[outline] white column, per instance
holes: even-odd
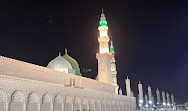
[[[41,105],[42,104],[38,103],[38,111],[42,110],[41,109]]]
[[[53,111],[53,103],[50,104],[51,108],[50,106],[51,110],[52,111]]]
[[[163,106],[167,106],[166,105],[165,93],[166,92],[162,91],[162,96],[163,102]]]
[[[5,106],[5,110],[8,111],[9,105],[9,103],[6,103]]]
[[[158,88],[157,88],[156,92],[157,98],[157,105],[160,106],[160,92]]]
[[[125,81],[126,85],[126,88],[127,96],[129,96],[130,98],[131,94],[130,81],[128,78],[128,75],[127,78]]]
[[[26,111],[26,103],[23,103],[23,111]]]
[[[150,85],[148,85],[148,94],[149,100],[149,104],[152,105],[152,94]]]
[[[148,107],[148,98],[146,94],[145,95],[145,107]]]
[[[141,82],[139,81],[138,87],[139,95],[139,105],[141,109],[143,105],[143,90]]]
[[[166,94],[167,100],[167,106],[170,106],[170,99],[168,91]]]
[[[171,98],[172,106],[174,106],[174,98],[173,94],[171,94]]]

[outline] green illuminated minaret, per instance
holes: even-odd
[[[115,53],[114,50],[112,38],[111,37],[111,42],[110,51],[111,53]]]
[[[116,65],[115,61],[116,63],[115,58],[114,54],[115,54],[113,43],[112,38],[111,39],[110,53],[112,54],[111,65],[111,73],[112,79],[112,83],[115,87],[115,91],[117,95],[118,93],[119,86],[117,84],[117,76]]]
[[[98,39],[99,45],[99,51],[96,55],[96,57],[98,61],[98,79],[100,82],[109,83],[107,84],[112,84],[111,67],[111,62],[112,56],[109,50],[110,49],[109,47],[109,43],[110,39],[108,35],[108,28],[106,18],[103,10],[102,9],[102,13],[101,15],[98,29],[99,31],[99,35]]]

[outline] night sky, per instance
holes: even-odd
[[[0,4],[0,55],[12,58],[46,67],[49,61],[58,56],[58,52],[64,53],[64,48],[68,48],[68,54],[77,60],[80,65],[81,71],[85,77],[95,78],[97,74],[97,63],[96,54],[98,51],[98,41],[97,39],[99,35],[98,29],[99,23],[99,19],[101,12],[101,8],[104,8],[105,14],[107,18],[109,29],[109,36],[113,36],[117,69],[118,73],[118,83],[125,93],[124,87],[125,88],[124,80],[128,75],[131,80],[131,86],[136,96],[138,95],[137,85],[139,80],[143,83],[144,93],[146,93],[147,86],[151,85],[154,96],[155,96],[156,87],[167,92],[174,93],[176,103],[182,103],[188,100],[188,17],[188,2],[177,0],[162,1],[156,0],[157,1],[152,0],[145,2],[140,0],[136,1],[103,1],[90,1],[84,2],[79,0],[75,2],[69,0],[58,2],[54,0],[50,2],[44,1],[10,2]],[[88,73],[87,69],[92,69]]]

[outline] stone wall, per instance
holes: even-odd
[[[115,93],[115,88],[113,85],[109,84],[108,84],[91,79],[75,75],[61,72],[57,71],[44,67],[20,61],[13,59],[8,58],[0,56],[0,75],[2,75],[19,78],[36,81],[45,82],[49,83],[58,84],[62,86],[68,86],[72,85],[86,89],[101,91],[113,93]]]
[[[28,80],[20,78],[4,76],[5,75],[0,75],[0,111],[83,111],[84,108],[85,110],[86,111],[136,111],[136,105],[135,98],[133,97],[129,97],[120,95],[116,95],[112,93],[80,88],[82,87],[72,86],[63,86],[59,84],[56,84],[36,81]]]

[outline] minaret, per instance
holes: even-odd
[[[115,87],[115,93],[118,94],[119,85],[118,87],[117,83],[117,76],[116,65],[115,61],[116,63],[115,58],[114,54],[115,54],[113,43],[112,38],[111,36],[111,41],[110,52],[112,56],[111,63],[111,71],[112,79],[112,83]]]
[[[171,98],[172,106],[174,106],[174,96],[175,95],[171,94]]]
[[[152,105],[152,93],[150,85],[148,85],[148,94],[149,100],[149,104]]]
[[[102,9],[102,13],[101,15],[98,29],[100,34],[98,38],[99,46],[99,53],[96,54],[96,57],[98,61],[98,81],[100,81],[106,83],[112,84],[111,67],[111,61],[112,57],[110,52],[109,54],[109,42],[108,31],[108,27],[105,15],[104,16],[104,12]]]
[[[170,97],[168,92],[166,93],[167,101],[167,105],[170,106]]]
[[[167,106],[166,105],[165,93],[166,92],[162,91],[162,94],[163,106]]]
[[[141,82],[139,81],[138,87],[139,95],[139,103],[142,107],[143,103],[143,90]]]
[[[131,92],[130,81],[127,75],[127,79],[125,80],[126,86],[126,88],[127,96],[131,97],[129,96],[131,96]]]
[[[156,92],[157,98],[157,104],[160,108],[160,92],[158,88],[157,88]]]
[[[146,94],[145,95],[145,106],[148,107],[148,98]]]

